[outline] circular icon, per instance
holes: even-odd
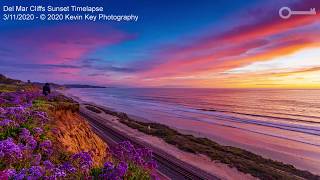
[[[282,7],[279,11],[279,16],[284,19],[286,19],[290,18],[291,14],[291,9],[288,7]],[[287,10],[287,14],[286,12]]]
[[[46,15],[45,14],[41,14],[40,17],[41,20],[45,20],[46,19]]]

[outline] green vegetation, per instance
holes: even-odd
[[[13,85],[8,85],[0,84],[0,93],[10,92],[14,92],[16,89],[17,88]]]
[[[89,110],[99,114],[103,112],[98,109],[92,106],[86,106],[87,110],[88,108]]]
[[[213,160],[223,163],[236,168],[241,172],[248,173],[255,177],[268,180],[273,179],[307,179],[311,180],[320,179],[320,177],[312,174],[310,172],[297,169],[293,166],[277,161],[271,160],[242,149],[234,147],[221,145],[207,138],[203,138],[182,134],[168,126],[156,123],[149,123],[137,121],[130,118],[124,113],[120,113],[97,107],[93,108],[97,108],[106,113],[118,117],[121,123],[125,124],[130,127],[138,130],[146,134],[158,137],[184,151],[197,154],[205,154]]]
[[[74,115],[79,111],[79,104],[71,99],[54,92],[47,96],[42,95],[39,86],[9,79],[0,75],[0,83],[3,81],[10,84],[0,84],[0,179],[157,179],[156,164],[152,156],[152,152],[145,148],[136,148],[129,141],[119,143],[114,149],[111,154],[111,159],[107,159],[103,166],[94,167],[94,159],[91,158],[93,152],[86,152],[82,150],[79,152],[71,153],[58,141],[59,135],[56,128],[54,127],[53,114],[62,111],[75,112]],[[74,119],[70,115],[68,119],[60,115],[59,120],[64,121]],[[84,126],[86,129],[90,126]],[[82,142],[78,141],[79,145]]]
[[[41,96],[35,100],[33,102],[33,107],[38,108],[44,111],[49,112],[47,111],[52,111],[65,110],[65,111],[69,110],[73,112],[78,112],[79,110],[79,104],[71,99],[72,98],[68,98],[60,94],[54,94],[48,99],[47,99],[43,96]]]

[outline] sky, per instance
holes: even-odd
[[[118,22],[102,21],[96,22],[44,21],[24,22],[0,21],[0,73],[17,79],[44,82],[53,82],[62,84],[73,83],[128,87],[182,87],[205,88],[320,88],[320,0],[272,0],[268,1],[252,0],[190,0],[186,1],[158,0],[153,1],[143,0],[136,1],[132,0],[113,1],[87,0],[70,1],[64,0],[1,0],[0,6],[21,5],[65,6],[69,5],[86,6],[103,6],[106,12],[112,14],[132,14],[140,16],[137,22]],[[280,18],[278,12],[281,7],[288,7],[294,10],[305,10],[316,9],[318,15],[310,15],[292,16],[288,19]],[[1,18],[5,12],[1,12]]]

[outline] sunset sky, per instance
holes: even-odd
[[[0,72],[8,76],[24,80],[47,82],[92,84],[113,86],[192,87],[235,88],[320,88],[320,0],[272,0],[268,1],[252,0],[205,0],[175,1],[123,1],[120,5],[119,1],[80,0],[70,4],[64,0],[43,0],[39,1],[25,0],[19,2],[29,5],[40,2],[44,5],[80,5],[101,6],[105,7],[105,12],[117,14],[134,14],[139,16],[138,22],[100,22],[96,23],[80,22],[0,22]],[[309,10],[316,7],[317,16],[294,16],[285,20],[280,18],[278,14],[279,8],[286,6],[294,10]],[[4,5],[18,5],[11,0],[0,1],[1,8]]]

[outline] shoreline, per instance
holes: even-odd
[[[115,111],[115,110],[109,107],[102,106],[100,105],[95,104],[97,103],[92,102],[88,102],[81,100],[81,98],[68,94],[65,94],[68,96],[76,99],[82,102],[82,103],[86,103],[94,106],[99,107],[105,108],[109,110]],[[179,132],[184,133],[182,134],[186,134],[195,135],[197,137],[201,136],[204,137],[204,135],[202,134],[197,133],[189,131],[183,130],[177,128],[173,128],[179,130]],[[129,115],[131,119],[132,118],[136,120],[138,120],[142,122],[153,122],[148,120],[147,120],[143,118],[140,118],[135,116],[133,117]],[[197,158],[201,158],[203,156],[201,155],[197,155]],[[212,163],[214,161],[208,160]],[[245,147],[244,149],[246,149]],[[254,153],[256,153],[255,151]],[[214,163],[216,163],[215,161]],[[223,165],[225,165],[224,163]],[[239,174],[239,171],[238,172]]]
[[[178,159],[183,162],[188,164],[219,178],[220,179],[245,179],[252,180],[257,179],[249,174],[246,174],[239,171],[235,168],[231,168],[226,164],[221,163],[210,160],[210,158],[206,156],[183,151],[179,149],[173,145],[167,143],[160,138],[146,134],[128,126],[120,122],[118,117],[109,114],[103,113],[95,113],[96,116],[103,118],[105,123],[108,123],[108,127],[115,129],[125,135],[130,137],[136,141],[142,142],[143,144],[147,144],[148,147],[152,149],[157,149],[166,153]],[[103,108],[99,106],[92,103],[86,103],[81,107],[84,108],[88,105]]]
[[[85,108],[89,105],[82,105],[79,112],[89,123],[94,130],[111,146],[115,145],[119,142],[125,141],[129,141],[138,147],[144,147],[149,149],[153,151],[154,158],[158,163],[158,173],[164,177],[164,179],[218,179],[226,179],[222,177],[217,178],[216,172],[210,173],[196,166],[192,166],[191,164],[181,160],[180,158],[185,156],[180,154],[179,159],[175,156],[172,155],[172,152],[168,152],[168,148],[169,149],[175,148],[173,146],[169,146],[156,137],[152,137],[135,130],[119,122],[118,117],[111,115],[103,113],[97,113]],[[161,146],[158,146],[160,142]],[[167,149],[163,149],[164,146]]]
[[[265,136],[260,134],[250,133],[237,129],[226,127],[217,126],[203,122],[198,121],[194,122],[179,120],[172,122],[163,119],[159,123],[167,125],[183,133],[195,135],[195,136],[208,138],[223,145],[236,147],[241,148],[246,150],[260,155],[264,157],[280,161],[286,163],[291,164],[298,168],[303,170],[307,170],[313,173],[320,175],[320,166],[317,165],[320,164],[320,154],[319,156],[320,148],[316,147],[310,145],[272,137]],[[146,122],[156,122],[158,121],[153,121],[128,114],[131,117],[139,121]],[[191,127],[197,127],[201,128],[201,132],[195,130]],[[116,110],[108,106],[107,109]],[[71,95],[73,97],[77,99],[81,98]],[[89,102],[93,102],[89,98]],[[66,90],[65,93],[69,93]]]
[[[233,132],[231,127],[227,138],[221,136],[222,133],[226,133],[225,128],[215,127],[215,133],[206,134],[201,132],[176,128],[180,133],[195,135],[193,136],[208,138],[223,145],[241,148],[256,154],[263,156],[263,157],[283,162],[284,163],[291,164],[300,169],[309,171],[315,174],[320,175],[320,167],[318,166],[320,162],[320,155],[318,150],[320,148],[309,145],[303,144],[303,146],[298,146],[302,143],[297,142],[293,142],[282,139],[277,139],[277,142],[271,141],[272,137],[264,136],[257,134],[253,134],[252,138],[252,134],[248,134],[245,132],[240,132],[245,134],[243,135],[238,133]],[[203,128],[204,127],[209,129],[213,127],[206,127],[203,124]],[[249,136],[251,136],[250,139],[245,139]],[[259,141],[254,141],[255,139],[259,139]],[[237,139],[238,141],[233,140]]]
[[[183,151],[172,145],[167,143],[161,139],[157,137],[145,134],[122,123],[117,120],[117,117],[106,114],[102,116],[107,120],[109,126],[116,129],[124,134],[125,134],[138,140],[160,149],[165,152],[174,156],[180,160],[190,164],[201,169],[202,170],[207,172],[222,179],[244,179],[253,180],[258,179],[248,174],[246,174],[237,170],[236,168],[232,168],[225,164],[213,161],[208,157],[204,155],[195,154],[188,152]],[[95,106],[100,108],[104,108],[110,111],[115,111],[114,109],[107,107],[99,105],[93,102],[89,102],[85,101],[78,97],[73,95],[67,94],[64,92],[58,91],[68,97],[72,98],[79,102],[80,106],[82,104]],[[142,118],[138,120],[145,122],[150,122],[147,120]],[[138,118],[140,117],[133,116],[133,118]]]

